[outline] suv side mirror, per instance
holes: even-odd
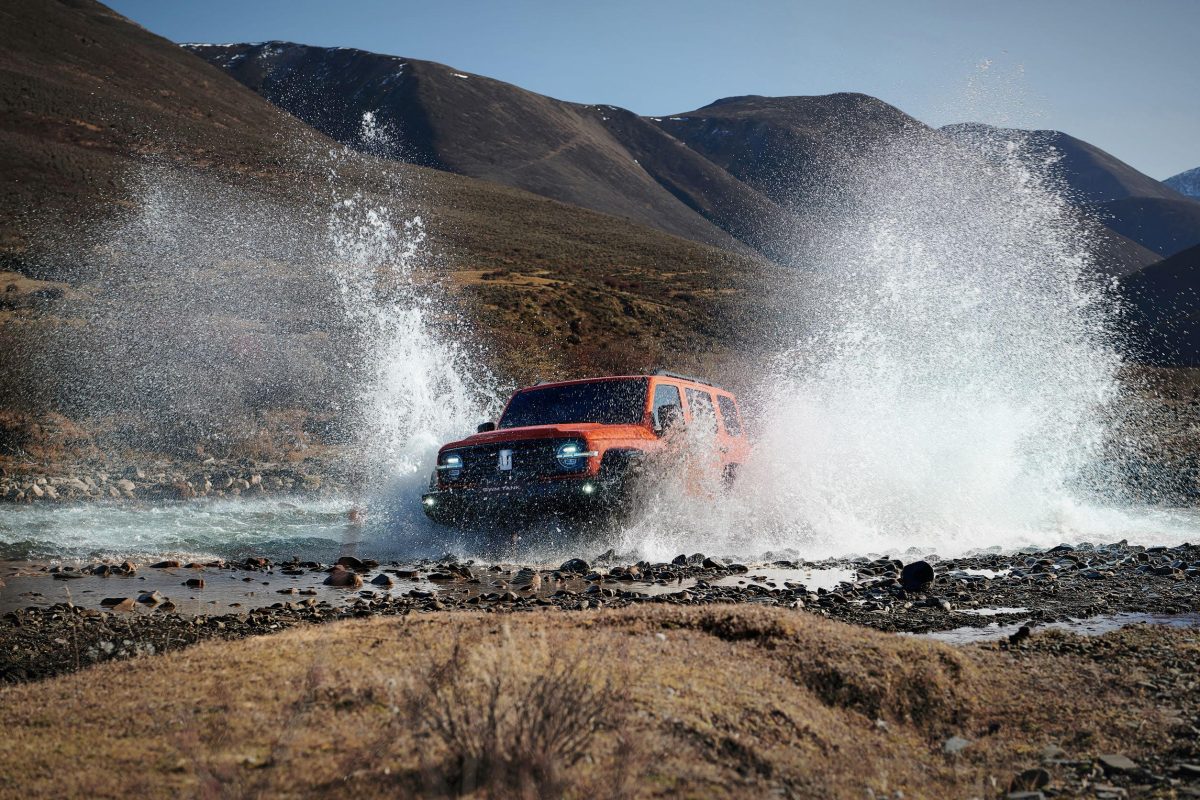
[[[480,433],[493,431],[497,428],[495,422],[489,421],[481,423],[477,426],[477,433]]]
[[[682,411],[679,405],[672,404],[660,406],[658,409],[658,417],[659,423],[658,432],[663,435],[682,421]]]

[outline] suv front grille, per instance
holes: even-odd
[[[447,485],[497,486],[543,477],[583,472],[583,465],[578,471],[563,470],[557,459],[557,448],[567,441],[579,441],[575,439],[541,439],[533,440],[508,442],[457,448],[453,452],[463,457],[463,467],[457,478],[451,479],[446,475],[441,476]],[[512,450],[512,470],[499,469],[501,450]]]

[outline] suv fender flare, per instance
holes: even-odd
[[[647,455],[647,451],[639,448],[612,448],[605,451],[601,461],[599,476],[604,479],[623,481],[635,475],[644,459]]]

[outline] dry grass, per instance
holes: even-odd
[[[1079,654],[953,648],[840,625],[802,612],[744,608],[696,609],[643,608],[601,613],[463,614],[363,620],[294,630],[271,637],[203,644],[179,653],[97,666],[63,678],[0,690],[0,724],[9,732],[0,748],[0,796],[305,797],[347,794],[364,797],[583,797],[722,796],[860,797],[904,792],[907,797],[995,797],[1052,742],[1076,759],[1118,750],[1137,758],[1166,740],[1170,721],[1143,691],[1138,647],[1118,648],[1100,663]],[[1141,645],[1195,648],[1195,631],[1152,631]],[[972,746],[951,757],[940,746],[952,734],[972,739]]]

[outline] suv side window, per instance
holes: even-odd
[[[736,406],[732,398],[724,395],[718,395],[718,402],[723,424],[726,432],[731,436],[737,437],[741,435],[742,430],[741,423]]]
[[[655,388],[652,409],[652,420],[654,428],[658,431],[662,427],[660,415],[660,409],[665,406],[673,406],[682,412],[682,403],[678,386],[659,382]]]
[[[714,433],[717,431],[717,422],[712,397],[708,392],[690,388],[686,388],[685,393],[693,422],[710,430]]]

